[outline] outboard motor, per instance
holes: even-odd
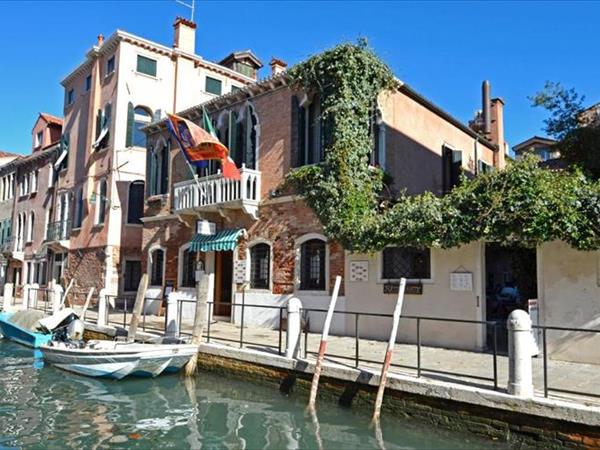
[[[79,319],[75,319],[69,323],[67,327],[66,334],[68,339],[75,341],[82,341],[85,329],[83,321]]]

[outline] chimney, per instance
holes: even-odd
[[[490,114],[491,130],[489,137],[492,143],[496,144],[498,148],[494,162],[496,168],[501,169],[505,167],[506,148],[507,148],[504,136],[504,120],[503,118],[504,102],[501,98],[496,98],[491,100]]]
[[[277,58],[273,57],[270,62],[271,71],[271,75],[274,76],[278,75],[286,70],[287,66],[287,63]]]
[[[177,17],[173,26],[175,30],[173,47],[190,54],[195,54],[195,35],[196,25],[195,23],[181,17]]]
[[[102,46],[103,42],[104,42],[104,38],[103,34],[99,34],[97,37],[97,44],[95,44],[99,47]]]
[[[482,108],[483,128],[483,132],[486,136],[490,134],[491,130],[491,120],[490,109],[491,105],[490,100],[490,85],[489,81],[485,80],[482,84]]]

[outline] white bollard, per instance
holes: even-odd
[[[300,350],[301,316],[302,303],[298,298],[294,297],[288,301],[287,310],[287,322],[286,345],[286,349],[285,356],[288,358],[296,358],[298,355]]]
[[[171,292],[168,296],[167,301],[166,321],[165,332],[165,337],[174,337],[178,336],[179,328],[178,303],[178,299],[179,295],[175,292]]]
[[[13,290],[14,286],[13,283],[6,283],[4,284],[3,295],[3,309],[6,311],[12,310],[13,302]]]
[[[524,398],[529,398],[533,397],[532,369],[532,334],[531,336],[532,323],[529,315],[524,310],[514,310],[509,316],[507,321],[508,335],[509,365],[509,377],[507,389],[509,394]]]
[[[25,284],[24,286],[23,284],[22,297],[22,304],[21,306],[23,310],[27,310],[29,306],[29,295],[31,286],[29,284]]]
[[[52,290],[50,291],[52,295],[52,307],[53,313],[57,313],[60,309],[62,302],[62,298],[64,290],[60,284],[57,283],[52,286]]]
[[[107,290],[104,288],[102,288],[99,293],[98,298],[98,310],[97,325],[102,326],[107,326],[106,320],[107,304]]]

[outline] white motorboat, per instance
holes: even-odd
[[[86,376],[119,379],[128,376],[156,377],[162,373],[172,373],[181,369],[199,349],[196,345],[184,344],[151,344],[101,340],[91,340],[81,346],[74,345],[70,342],[53,341],[40,347],[44,360],[58,368]]]

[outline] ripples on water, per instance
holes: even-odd
[[[47,366],[42,368],[33,350],[0,339],[0,449],[15,448],[83,448],[90,449],[114,447],[141,448],[269,449],[318,448],[320,441],[325,449],[377,448],[378,444],[369,425],[369,411],[346,409],[324,402],[318,403],[319,436],[315,435],[316,425],[305,413],[305,397],[299,396],[283,397],[276,389],[205,373],[194,379],[185,379],[179,375],[163,376],[156,379],[131,378],[119,381],[93,379],[74,375]],[[384,415],[382,429],[385,448],[453,448],[458,449],[500,447],[497,443],[434,429],[413,422],[393,419]]]

